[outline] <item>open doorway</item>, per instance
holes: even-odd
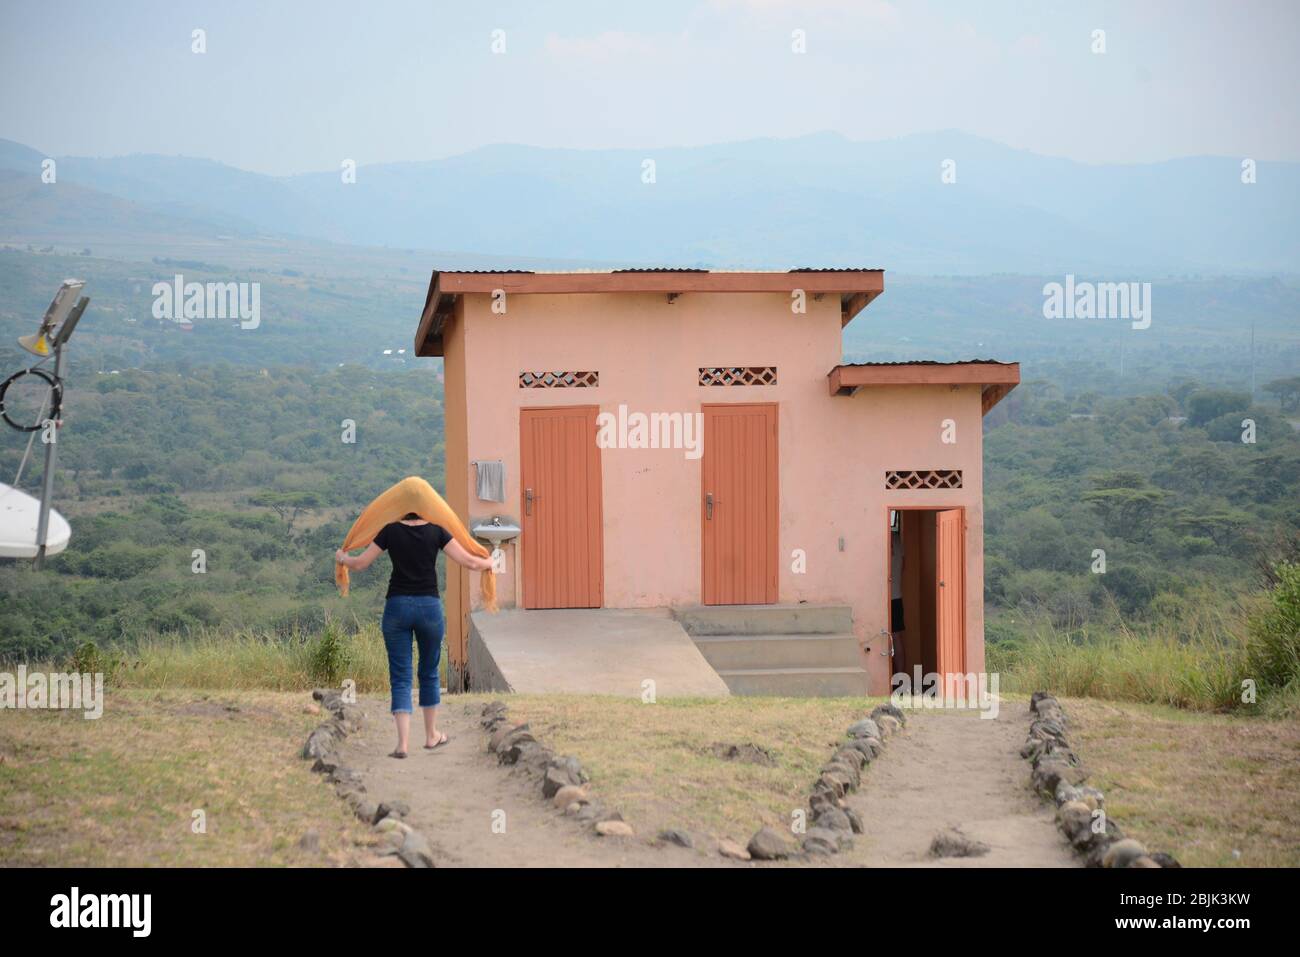
[[[891,659],[890,675],[905,672],[912,678],[918,665],[922,674],[961,674],[965,672],[965,519],[964,508],[906,507],[888,508],[887,585],[887,620],[892,639],[888,647]]]

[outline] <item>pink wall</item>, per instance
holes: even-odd
[[[472,522],[498,515],[519,520],[519,408],[591,403],[613,413],[622,402],[633,412],[698,412],[703,402],[775,402],[779,404],[780,482],[780,602],[831,602],[853,605],[855,631],[872,649],[862,657],[875,692],[887,691],[888,677],[878,632],[887,625],[886,507],[897,505],[967,507],[967,669],[983,670],[981,415],[979,386],[871,387],[850,398],[829,396],[826,375],[842,356],[838,296],[807,301],[807,314],[793,314],[785,294],[685,294],[671,304],[658,294],[515,295],[508,300],[506,315],[493,315],[487,295],[465,295],[462,334],[467,384],[468,459],[503,459],[506,465],[506,503],[479,502],[474,493],[472,464],[465,475]],[[603,449],[605,596],[606,607],[697,605],[701,599],[700,459],[688,460],[681,450]],[[886,493],[883,473],[890,468],[964,469],[964,489]],[[777,386],[699,387],[699,366],[777,366]],[[519,389],[518,375],[522,371],[598,370],[599,388]],[[513,550],[497,593],[510,605],[516,590]],[[791,552],[798,547],[807,553],[807,573],[793,573]],[[955,420],[957,443],[948,446],[940,440],[945,418]],[[869,311],[855,321],[870,323]]]

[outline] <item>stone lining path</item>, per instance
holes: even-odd
[[[896,867],[915,866],[970,867],[1067,867],[1079,864],[1055,826],[1052,808],[1037,798],[1029,788],[1029,766],[1018,754],[1031,718],[1026,704],[1002,702],[997,719],[981,719],[976,712],[908,711],[905,731],[890,738],[886,752],[865,770],[861,788],[847,800],[864,822],[864,834],[855,835],[854,847],[827,861],[838,866]],[[930,858],[929,844],[939,832],[956,826],[967,837],[990,845],[989,853],[978,857]]]
[[[672,846],[652,847],[640,836],[632,839],[595,837],[588,828],[557,811],[542,797],[538,782],[521,769],[502,767],[486,748],[487,737],[478,724],[482,705],[461,703],[450,696],[439,710],[439,727],[451,737],[450,743],[432,752],[422,750],[423,730],[419,713],[413,714],[412,751],[405,761],[388,757],[396,739],[385,699],[364,698],[360,703],[368,715],[361,729],[339,745],[339,760],[360,772],[370,794],[408,803],[411,809],[405,820],[428,839],[437,867],[621,867],[726,866],[730,863],[716,855]],[[505,833],[493,833],[493,812],[505,811]]]

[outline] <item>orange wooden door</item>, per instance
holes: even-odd
[[[776,404],[737,404],[733,405],[703,405],[704,441],[701,502],[703,575],[702,600],[704,604],[776,603],[778,594],[778,460]]]
[[[597,406],[521,410],[521,558],[525,609],[601,607],[603,588],[603,535],[600,451],[597,445]]]
[[[960,509],[950,509],[936,512],[936,670],[947,684],[947,675],[963,674],[965,670],[965,587],[964,515]]]

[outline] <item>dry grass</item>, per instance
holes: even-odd
[[[341,637],[345,658],[335,676],[323,673],[319,667],[319,646],[323,636],[319,634],[288,638],[248,632],[229,634],[214,631],[186,637],[158,637],[144,640],[123,657],[123,666],[115,670],[110,680],[119,687],[139,689],[181,689],[302,691],[323,685],[336,685],[343,676],[355,680],[358,692],[387,691],[389,679],[386,652],[378,624],[366,623],[354,634]]]
[[[0,864],[11,866],[235,866],[344,865],[356,860],[365,831],[324,781],[297,755],[308,730],[323,719],[304,710],[311,700],[303,694],[229,691],[219,693],[109,690],[102,718],[88,721],[78,713],[51,711],[6,711],[0,719]],[[312,854],[297,847],[298,839],[310,828],[320,833],[321,850]],[[198,808],[206,812],[206,834],[192,833],[192,813]]]
[[[538,737],[559,752],[577,755],[592,776],[594,790],[647,834],[674,827],[746,840],[761,823],[787,827],[793,810],[806,806],[808,790],[850,723],[866,715],[882,699],[733,697],[719,700],[675,699],[645,705],[634,699],[590,696],[510,696],[511,718],[528,721]],[[772,766],[723,759],[713,753],[712,746],[716,744],[756,744],[772,751]]]
[[[1300,866],[1300,722],[1192,713],[1161,706],[1100,701],[1092,699],[1068,699],[1063,702],[1073,727],[1073,743],[1092,772],[1092,782],[1107,794],[1107,807],[1125,831],[1157,850],[1171,850],[1185,866]]]
[[[1078,641],[1047,623],[1038,623],[1031,637],[1009,648],[991,643],[987,648],[987,670],[1002,673],[1002,690],[1025,693],[1048,687],[1064,695],[1120,701],[1145,702],[1203,711],[1227,711],[1239,705],[1243,678],[1248,677],[1245,667],[1244,617],[1206,614],[1181,627],[1159,627],[1140,633],[1123,626]]]

